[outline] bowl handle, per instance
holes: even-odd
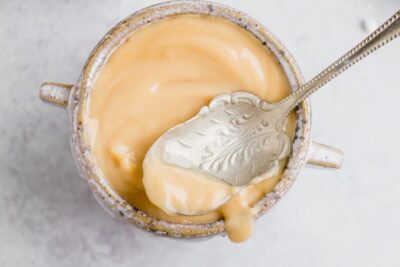
[[[343,161],[343,152],[339,149],[312,141],[309,148],[307,158],[307,164],[315,165],[323,167],[336,168],[336,169],[341,168]]]
[[[39,93],[39,98],[45,102],[50,103],[63,108],[67,108],[69,99],[70,92],[74,85],[58,83],[46,82],[41,85]]]

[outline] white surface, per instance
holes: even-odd
[[[278,266],[400,266],[400,145],[398,141],[400,126],[398,122],[400,91],[400,39],[394,42],[352,69],[312,97],[313,107],[313,137],[319,141],[335,145],[345,151],[345,162],[343,168],[337,171],[314,168],[305,168],[287,195],[267,214],[257,221],[254,235],[246,244],[232,244],[225,238],[218,237],[208,241],[188,242],[155,237],[110,217],[97,205],[84,181],[79,178],[70,154],[68,116],[63,110],[42,104],[37,97],[39,84],[44,81],[75,82],[88,55],[99,39],[115,24],[129,14],[156,1],[102,1],[0,0],[0,163],[0,266]],[[256,1],[238,1],[220,1],[248,13],[266,25],[291,51],[304,71],[305,78],[309,78],[362,38],[369,25],[381,23],[400,7],[399,0],[299,1],[282,0]]]

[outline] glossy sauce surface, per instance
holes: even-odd
[[[219,18],[201,16],[181,15],[145,26],[133,33],[126,42],[116,49],[102,68],[94,84],[91,94],[89,114],[85,120],[86,137],[93,147],[97,163],[114,190],[133,206],[157,218],[171,222],[204,223],[225,219],[225,228],[232,241],[239,242],[245,240],[252,232],[254,211],[253,207],[278,181],[286,162],[281,162],[278,175],[262,182],[248,187],[237,194],[222,206],[207,214],[196,216],[184,216],[168,213],[152,203],[146,193],[143,182],[143,160],[147,151],[156,139],[170,128],[192,117],[215,96],[222,93],[237,91],[249,91],[270,102],[278,101],[288,95],[291,89],[284,72],[274,55],[257,39],[249,33],[235,24]],[[294,131],[294,115],[290,114],[288,122],[288,133],[292,138]],[[201,194],[198,188],[188,186],[191,195]],[[205,185],[210,190],[217,188],[212,185]]]

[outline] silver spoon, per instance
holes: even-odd
[[[306,98],[345,70],[382,46],[400,35],[400,10],[388,20],[361,42],[315,77],[278,103],[268,103],[262,100],[258,96],[245,92],[238,92],[216,96],[208,106],[203,107],[197,115],[185,122],[172,128],[162,135],[152,146],[146,155],[145,159],[158,153],[165,163],[200,172],[208,176],[212,176],[232,186],[242,186],[259,181],[267,173],[277,167],[279,160],[284,159],[290,152],[290,141],[285,131],[286,120],[288,113]]]

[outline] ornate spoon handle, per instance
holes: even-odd
[[[279,102],[277,104],[281,110],[285,118],[288,113],[302,101],[334,78],[362,59],[376,50],[394,39],[400,35],[400,9],[396,13],[366,38],[352,49],[312,79],[286,98]]]

